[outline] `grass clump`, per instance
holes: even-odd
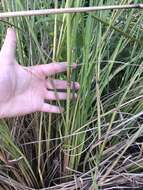
[[[63,79],[79,81],[81,87],[78,95],[77,100],[71,101],[68,95],[66,103],[62,103],[65,107],[65,112],[61,116],[49,114],[37,113],[24,117],[1,121],[0,126],[0,138],[1,142],[0,153],[0,183],[1,189],[7,190],[16,189],[20,190],[41,189],[65,189],[69,190],[84,189],[118,189],[143,187],[142,180],[143,165],[142,152],[142,143],[143,129],[142,120],[143,96],[142,83],[143,77],[142,60],[143,56],[142,43],[143,45],[142,24],[143,14],[137,10],[113,10],[90,13],[82,13],[42,16],[38,17],[12,18],[1,21],[0,32],[2,40],[4,36],[5,29],[9,24],[17,28],[17,56],[19,63],[27,66],[55,61],[68,61],[68,68],[67,73],[60,76]],[[42,0],[38,1],[34,0],[29,1],[15,0],[1,0],[1,9],[4,11],[25,10],[45,8],[95,6],[102,5],[108,5],[117,3],[117,1],[109,0],[100,0],[96,1],[90,0],[72,0],[50,1]],[[75,61],[78,65],[78,69],[75,73],[71,71],[70,67]],[[130,4],[131,0],[122,0],[119,4]],[[70,89],[66,89],[69,95]],[[137,0],[133,3],[139,3]]]

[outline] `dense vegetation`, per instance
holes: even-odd
[[[0,32],[1,44],[5,34],[5,29],[9,26],[15,27],[17,32],[17,59],[19,63],[26,66],[57,61],[63,61],[67,60],[69,66],[76,62],[78,65],[78,71],[73,71],[68,67],[67,73],[55,77],[64,79],[78,81],[81,86],[77,100],[72,100],[68,97],[66,102],[56,102],[65,107],[65,112],[60,115],[37,113],[23,117],[11,119],[1,120],[0,125],[0,189],[5,190],[59,189],[72,190],[81,189],[85,190],[104,189],[119,189],[143,187],[143,123],[143,88],[143,24],[143,15],[141,10],[111,10],[109,11],[100,11],[92,13],[64,14],[58,15],[23,17],[12,18],[1,20]],[[60,0],[29,0],[1,0],[1,10],[5,11],[24,10],[46,8],[91,6],[121,4],[128,4],[132,2],[131,0],[123,0],[119,1],[115,0]],[[140,3],[140,1],[136,0],[133,3]],[[68,95],[71,89],[68,89]]]

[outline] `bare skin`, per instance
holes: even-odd
[[[8,28],[6,37],[3,45],[0,52],[0,118],[14,117],[17,116],[24,115],[35,112],[39,111],[40,112],[61,113],[64,109],[50,104],[44,101],[46,100],[66,100],[67,96],[66,92],[59,92],[60,89],[66,89],[69,85],[73,88],[79,89],[79,83],[75,82],[70,84],[66,81],[53,79],[47,79],[47,77],[67,70],[67,63],[53,63],[29,67],[25,67],[18,64],[15,57],[16,45],[16,34],[13,28]],[[51,90],[53,89],[58,89],[57,93]],[[76,68],[76,65],[73,65],[73,68]]]

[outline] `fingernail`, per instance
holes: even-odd
[[[9,27],[8,29],[7,27],[7,35],[14,40],[16,40],[16,34],[14,29]]]
[[[77,68],[77,64],[73,63],[75,64],[72,64],[72,66],[73,68]]]
[[[14,31],[14,29],[9,27],[8,29],[7,27],[7,33],[15,32]]]
[[[76,93],[73,95],[72,94],[72,99],[77,99],[77,97],[78,97]]]
[[[75,89],[79,89],[80,88],[80,84],[77,82],[71,82],[73,83],[69,84],[69,88],[70,87],[74,89],[75,87]]]
[[[64,108],[59,108],[59,113],[63,113],[64,112]]]
[[[75,86],[77,90],[78,89],[80,88],[80,84],[77,82],[75,82]]]

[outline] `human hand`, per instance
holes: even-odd
[[[0,118],[13,117],[27,114],[32,113],[37,111],[44,112],[59,113],[63,111],[63,108],[53,105],[46,103],[45,100],[66,100],[67,96],[66,92],[55,92],[54,89],[66,89],[70,85],[71,88],[79,89],[79,85],[77,82],[69,84],[67,81],[46,78],[55,74],[66,71],[67,67],[66,63],[52,63],[48,64],[25,67],[18,64],[15,57],[16,45],[16,35],[14,29],[8,28],[6,37],[3,45],[0,52]],[[74,63],[73,67],[75,70],[76,66]],[[71,97],[72,99],[72,94]]]

